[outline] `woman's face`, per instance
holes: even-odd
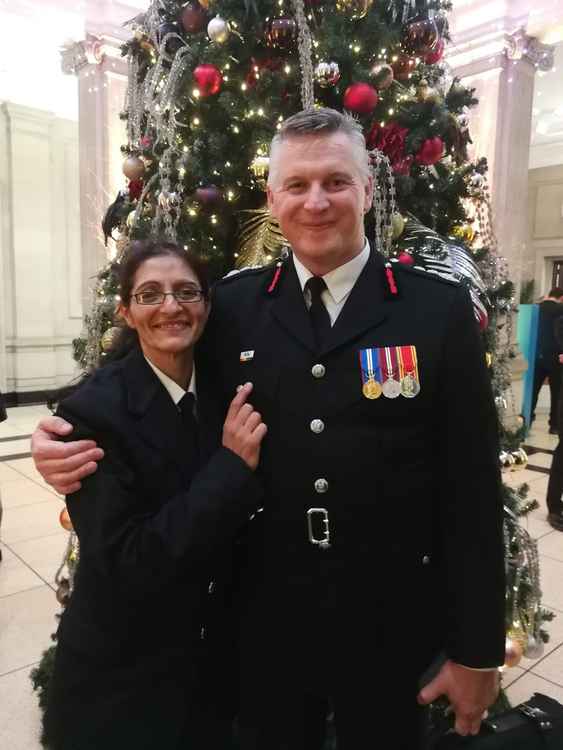
[[[175,256],[159,256],[145,261],[138,269],[135,275],[130,305],[123,308],[123,314],[128,325],[137,331],[144,354],[158,366],[158,361],[167,356],[180,354],[192,348],[202,335],[208,317],[209,305],[205,299],[194,302],[180,303],[169,293],[161,304],[139,304],[133,295],[143,292],[177,292],[187,289],[202,289],[197,277],[186,262]]]

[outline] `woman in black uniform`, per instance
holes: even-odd
[[[83,481],[81,491],[67,497],[68,510],[81,545],[74,592],[60,624],[55,668],[44,725],[47,745],[54,750],[181,750],[228,747],[229,726],[213,708],[203,688],[203,677],[209,678],[210,664],[205,655],[213,651],[213,639],[206,638],[206,626],[213,633],[228,601],[222,598],[221,570],[228,575],[228,561],[223,562],[238,531],[259,504],[260,490],[254,473],[266,427],[246,400],[252,387],[247,383],[234,398],[224,426],[222,447],[201,467],[194,393],[193,351],[208,317],[208,286],[199,262],[171,243],[135,243],[120,266],[122,314],[134,336],[129,353],[100,368],[59,405],[58,414],[74,425],[73,437],[94,438],[106,452],[95,473]]]

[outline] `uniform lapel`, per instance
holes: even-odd
[[[327,353],[344,345],[363,334],[367,330],[381,324],[385,319],[388,313],[388,307],[385,303],[383,289],[383,275],[384,263],[380,254],[372,250],[369,259],[361,273],[332,329],[323,353]]]
[[[302,290],[292,258],[286,260],[286,269],[280,281],[280,288],[274,299],[272,314],[281,325],[304,346],[312,352],[316,351],[314,335],[310,318],[305,302]]]
[[[186,456],[182,422],[177,407],[146,361],[141,351],[137,351],[129,355],[124,368],[129,410],[134,420],[136,435],[158,454],[171,461],[185,474],[189,463],[193,462],[193,457]]]

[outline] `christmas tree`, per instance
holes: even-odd
[[[84,336],[75,342],[75,357],[85,371],[93,370],[110,349],[117,328],[114,316],[117,299],[116,266],[129,241],[157,234],[205,255],[216,277],[235,268],[272,262],[282,251],[285,239],[267,209],[265,192],[271,139],[286,117],[306,107],[325,106],[349,112],[362,123],[376,178],[373,210],[366,219],[366,233],[393,262],[410,264],[461,282],[469,288],[484,339],[499,416],[503,470],[523,468],[528,460],[520,445],[525,431],[517,421],[508,419],[514,290],[495,242],[485,159],[469,159],[468,109],[477,104],[472,92],[452,76],[444,60],[451,4],[444,0],[190,0],[153,0],[147,12],[130,21],[132,37],[122,48],[130,69],[124,115],[129,141],[123,146],[125,185],[103,219],[106,242],[115,242],[115,257],[100,271]],[[516,665],[523,655],[536,659],[548,637],[541,624],[552,615],[541,608],[536,547],[518,521],[538,504],[526,502],[526,485],[516,490],[504,484],[507,583],[507,665]],[[72,573],[77,557],[77,542],[72,534],[66,559]],[[58,599],[64,603],[70,594],[72,575],[61,579]],[[37,687],[44,688],[49,669],[36,673]]]

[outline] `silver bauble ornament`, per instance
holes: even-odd
[[[545,646],[541,638],[530,635],[528,637],[524,652],[524,657],[528,659],[534,660],[542,657],[544,653]]]
[[[514,465],[512,468],[513,471],[521,470],[525,469],[528,463],[528,457],[526,453],[523,448],[511,452],[511,454],[514,459]]]
[[[511,469],[514,465],[515,461],[512,455],[506,451],[501,451],[499,458],[500,465],[502,470],[506,471]]]
[[[318,82],[320,86],[324,88],[330,86],[336,85],[340,79],[341,75],[338,63],[334,62],[326,63],[328,62],[320,62],[316,67],[314,72],[316,81]]]
[[[159,205],[162,210],[166,212],[176,209],[180,203],[179,197],[177,193],[173,192],[162,191],[159,195],[158,198]]]
[[[216,43],[221,44],[227,41],[230,31],[229,23],[219,15],[218,15],[210,21],[207,27],[207,32],[210,40]]]
[[[392,67],[387,64],[376,64],[372,69],[370,74],[373,79],[374,84],[377,89],[381,91],[390,87],[394,80],[394,72]]]

